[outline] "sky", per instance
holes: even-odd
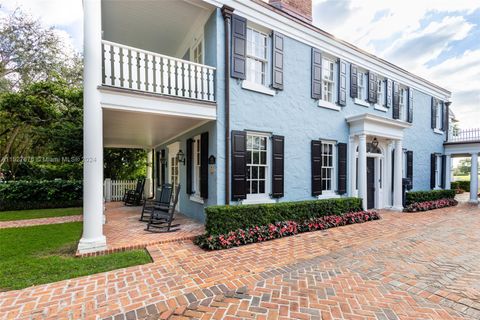
[[[337,37],[353,44],[449,90],[452,92],[452,109],[460,123],[461,128],[480,127],[480,0],[318,0],[313,0],[313,16],[314,24]],[[25,11],[38,18],[47,26],[54,26],[67,45],[81,52],[83,39],[82,30],[82,0],[1,0],[0,15],[19,6]]]

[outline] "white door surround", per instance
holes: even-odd
[[[175,142],[167,146],[168,152],[168,162],[167,160],[168,168],[168,181],[172,186],[175,193],[176,188],[180,183],[180,164],[178,160],[177,155],[180,150],[180,142]],[[180,211],[179,203],[177,203],[177,210]]]
[[[367,157],[375,157],[375,208],[383,208],[388,207],[394,210],[400,211],[403,209],[402,200],[402,179],[403,157],[403,130],[411,126],[411,124],[401,121],[389,119],[370,114],[363,114],[346,118],[346,120],[350,127],[349,150],[350,150],[349,161],[349,171],[350,181],[349,196],[358,196],[363,199],[362,204],[363,208],[367,209]],[[392,184],[392,150],[395,150],[394,161],[395,159],[393,179],[393,193],[386,192]],[[375,138],[378,143],[378,151],[372,152],[372,143]]]

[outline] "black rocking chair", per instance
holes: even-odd
[[[151,215],[156,208],[160,209],[164,209],[168,208],[171,202],[173,194],[173,188],[171,184],[165,184],[158,188],[155,197],[155,199],[151,200],[144,200],[141,216],[139,221],[149,222]]]
[[[171,232],[175,231],[180,230],[179,224],[172,224],[175,218],[175,211],[178,201],[180,190],[180,185],[178,185],[175,190],[173,202],[166,208],[155,208],[151,215],[150,214],[150,219],[147,225],[146,231],[155,232]]]
[[[137,182],[136,189],[134,190],[130,189],[130,190],[126,189],[124,194],[123,201],[125,205],[132,205],[136,206],[140,205],[143,195],[145,183],[145,179],[139,179]]]

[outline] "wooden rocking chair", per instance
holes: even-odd
[[[180,190],[180,185],[178,185],[175,191],[173,202],[166,208],[155,208],[151,215],[150,214],[150,219],[147,225],[146,231],[155,232],[171,232],[180,230],[179,224],[172,224],[175,218],[175,211],[178,201]]]

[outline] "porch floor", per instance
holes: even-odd
[[[106,218],[106,223],[104,226],[104,233],[106,237],[107,245],[107,250],[99,253],[101,254],[140,248],[144,248],[150,245],[171,242],[186,240],[191,240],[196,236],[204,233],[204,225],[185,216],[179,213],[176,213],[175,224],[180,224],[180,230],[166,233],[157,233],[145,231],[147,223],[139,221],[142,208],[141,206],[134,207],[124,206],[122,202],[111,202],[106,204],[106,208],[105,212]]]

